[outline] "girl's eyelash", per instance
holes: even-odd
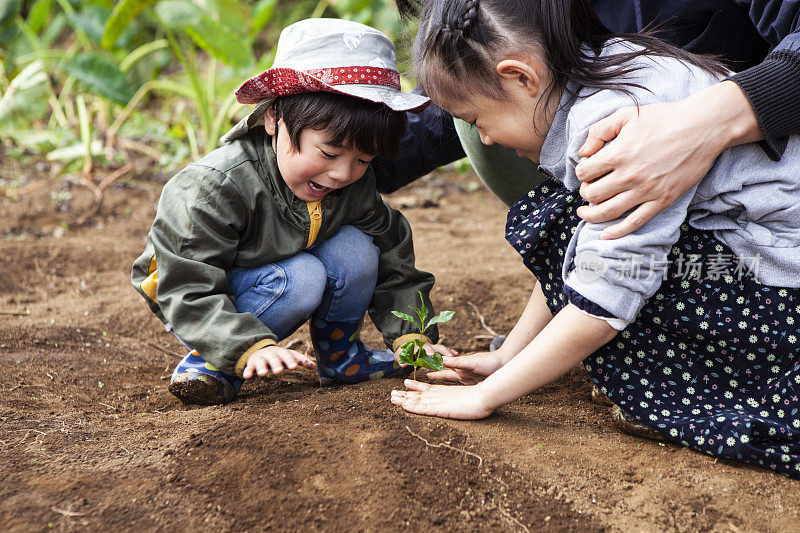
[[[320,150],[322,154],[326,157],[330,159],[333,159],[337,157],[337,155],[331,154],[328,153],[323,150]]]

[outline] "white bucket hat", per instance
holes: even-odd
[[[392,42],[380,31],[359,23],[338,19],[307,19],[288,26],[281,32],[272,68],[246,81],[235,93],[237,101],[244,104],[258,104],[253,112],[222,137],[222,142],[228,142],[243,135],[251,128],[263,123],[263,115],[276,97],[309,92],[328,92],[348,95],[384,105],[395,111],[421,112],[431,101],[425,96],[400,92],[400,76],[395,65],[395,51]]]

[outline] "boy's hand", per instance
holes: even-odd
[[[455,357],[445,357],[443,361],[445,369],[441,371],[431,372],[427,374],[428,379],[435,381],[457,382],[466,385],[475,385],[493,373],[502,366],[504,362],[502,358],[498,356],[498,352],[487,352]]]
[[[448,348],[441,344],[435,344],[427,343],[422,347],[428,355],[432,355],[434,353],[438,353],[443,356],[443,358],[451,357],[455,357],[459,355],[458,351]],[[399,354],[402,349],[402,346],[395,351],[395,359],[399,364]],[[401,364],[402,367],[409,366],[405,364]]]
[[[316,368],[316,362],[305,355],[297,351],[277,346],[269,346],[253,352],[249,357],[246,366],[243,372],[243,379],[251,379],[256,374],[263,377],[271,373],[277,375],[281,373],[286,369],[295,369],[299,364],[305,368],[312,369]]]

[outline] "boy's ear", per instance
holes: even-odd
[[[276,134],[276,130],[275,109],[273,104],[267,110],[264,116],[265,128],[268,135],[273,136]]]
[[[497,73],[505,80],[509,82],[513,82],[517,87],[524,90],[533,96],[538,94],[540,86],[540,76],[533,66],[525,62],[511,59],[507,59],[499,62],[496,67]]]

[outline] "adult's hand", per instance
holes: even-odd
[[[723,150],[732,146],[763,139],[763,135],[751,106],[739,87],[733,81],[724,81],[681,101],[621,109],[592,126],[578,154],[584,158],[576,167],[576,175],[583,182],[580,189],[581,196],[593,205],[580,207],[577,214],[591,224],[611,221],[634,209],[624,220],[607,228],[602,235],[605,239],[619,238],[639,228],[670,205],[700,181]]]

